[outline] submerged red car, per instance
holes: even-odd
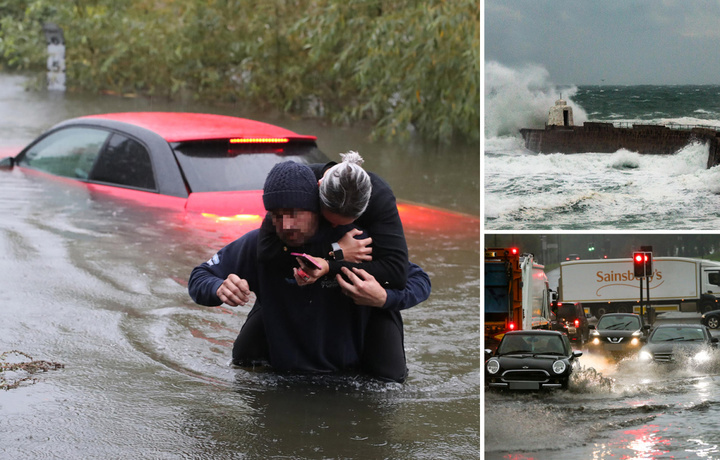
[[[303,164],[324,163],[330,160],[318,149],[315,136],[299,134],[275,125],[236,117],[211,114],[164,112],[129,112],[86,116],[67,120],[51,128],[14,156],[0,160],[0,169],[17,169],[28,175],[37,175],[85,187],[92,192],[135,201],[144,205],[180,210],[202,215],[216,221],[231,220],[257,226],[265,212],[262,201],[262,190],[267,174],[276,163],[291,160]],[[438,223],[447,226],[449,212],[434,210],[405,203],[398,206],[403,221],[422,229],[433,230]]]
[[[291,160],[306,164],[329,161],[316,146],[316,137],[301,135],[274,125],[235,117],[208,114],[139,112],[96,115],[71,119],[54,126],[14,157],[4,160],[5,167],[17,167],[31,173],[48,174],[82,182],[91,188],[161,206],[181,206],[188,210],[224,215],[264,213],[259,192],[262,188],[267,173],[275,163]]]

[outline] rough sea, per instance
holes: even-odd
[[[537,154],[526,149],[519,133],[520,128],[543,128],[549,110],[560,97],[573,109],[574,125],[582,125],[585,120],[629,124],[698,125],[720,129],[720,85],[702,86],[681,85],[675,86],[559,86],[550,81],[546,69],[531,66],[521,69],[510,69],[495,63],[485,65],[484,127],[485,131],[483,162],[481,166],[484,184],[483,201],[485,230],[576,230],[597,229],[620,230],[713,230],[720,227],[720,167],[706,169],[708,149],[705,144],[691,144],[671,155],[663,156],[645,156],[623,149],[612,153],[552,154]]]

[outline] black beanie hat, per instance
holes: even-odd
[[[263,203],[267,211],[280,208],[296,208],[315,212],[319,212],[319,191],[317,181],[313,172],[308,166],[291,161],[286,161],[275,165],[268,174],[263,189]]]

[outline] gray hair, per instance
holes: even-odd
[[[320,199],[324,208],[333,213],[356,219],[365,211],[369,202],[372,190],[372,185],[369,175],[360,165],[365,161],[356,151],[350,151],[345,154],[340,154],[342,161],[327,170],[320,185]]]

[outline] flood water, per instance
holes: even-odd
[[[572,377],[568,390],[530,393],[487,391],[484,396],[484,423],[485,459],[553,459],[564,460],[587,459],[656,459],[663,458],[718,459],[720,455],[717,433],[720,404],[717,396],[720,392],[720,362],[717,355],[713,364],[703,370],[685,364],[667,370],[664,365],[643,367],[630,359],[616,363],[598,356],[584,355],[580,359],[582,368]]]
[[[477,146],[442,147],[415,142],[402,146],[369,141],[364,128],[335,128],[312,121],[257,114],[234,107],[211,107],[190,103],[168,103],[100,96],[25,92],[23,77],[0,75],[0,149],[21,147],[50,126],[66,118],[94,113],[147,110],[212,112],[257,118],[306,134],[318,135],[320,148],[334,160],[339,152],[357,150],[366,158],[366,167],[387,179],[399,198],[475,215],[466,228],[449,233],[406,230],[411,259],[429,272],[434,290],[428,301],[403,313],[409,377],[405,384],[383,384],[359,376],[293,377],[229,367],[231,345],[251,307],[199,307],[187,296],[186,283],[191,269],[233,239],[232,227],[197,225],[195,220],[174,211],[147,208],[14,173],[0,171],[0,353],[16,349],[37,359],[61,363],[65,367],[40,373],[16,388],[0,392],[0,450],[3,458],[341,458],[450,459],[478,458],[480,446],[479,327],[479,158]]]

